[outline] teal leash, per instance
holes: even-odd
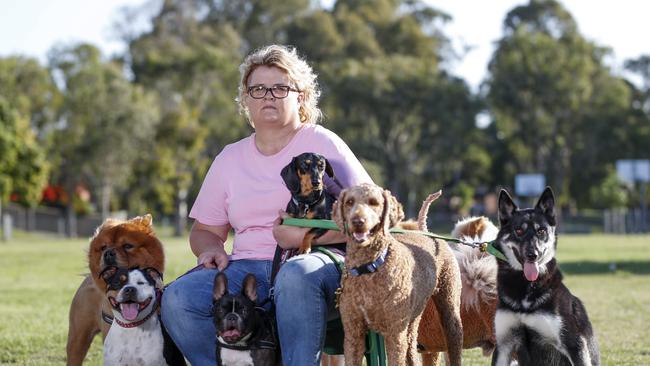
[[[468,242],[455,238],[442,236],[428,232],[416,230],[408,230],[396,228],[391,228],[390,233],[401,233],[399,234],[410,233],[424,235],[435,239],[439,239],[460,244],[469,246],[478,249],[482,252],[486,252],[503,261],[508,261],[504,254],[493,246],[496,241],[484,242]],[[319,228],[330,230],[341,231],[333,220],[312,219],[284,218],[283,223],[284,225],[300,227]]]

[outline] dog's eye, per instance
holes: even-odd
[[[540,228],[537,230],[537,234],[539,235],[543,235],[546,234],[546,229],[542,228]]]
[[[372,206],[379,206],[379,201],[374,198],[370,198],[368,202],[369,205]]]
[[[134,245],[128,243],[124,245],[123,248],[127,250],[133,249],[134,247]]]
[[[353,199],[349,199],[344,203],[348,206],[352,206],[354,204],[354,200]]]
[[[519,227],[520,228],[515,228],[515,234],[519,236],[523,235],[524,231],[523,229]]]

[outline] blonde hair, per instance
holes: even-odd
[[[307,62],[298,56],[295,48],[274,44],[258,49],[247,56],[239,68],[241,76],[239,87],[239,93],[236,99],[239,107],[239,112],[245,116],[251,126],[255,127],[248,110],[244,102],[244,98],[248,91],[248,80],[252,72],[259,66],[267,66],[276,67],[282,70],[287,74],[292,85],[302,93],[304,97],[299,109],[300,122],[305,123],[318,123],[322,116],[322,113],[318,106],[318,100],[321,93],[316,80],[317,76]]]

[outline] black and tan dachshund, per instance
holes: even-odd
[[[282,169],[281,175],[287,187],[291,193],[291,199],[287,205],[286,211],[291,217],[313,219],[330,219],[332,206],[336,198],[325,190],[324,179],[324,174],[326,174],[337,182],[330,164],[325,157],[319,154],[307,152],[294,157],[290,163]],[[312,228],[305,236],[297,254],[310,253],[313,239],[323,235],[328,229]]]

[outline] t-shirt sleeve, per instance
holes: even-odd
[[[325,135],[327,138],[327,142],[323,144],[324,148],[323,154],[332,166],[335,177],[339,180],[343,188],[354,186],[363,183],[374,183],[361,163],[348,146],[339,136],[329,130],[325,130]],[[336,196],[340,193],[341,189],[333,180],[326,176],[325,181],[327,190]]]
[[[227,165],[225,156],[227,151],[225,149],[215,158],[207,173],[191,210],[189,216],[203,224],[210,225],[224,225],[229,223],[227,205],[227,190],[226,173],[225,165]]]

